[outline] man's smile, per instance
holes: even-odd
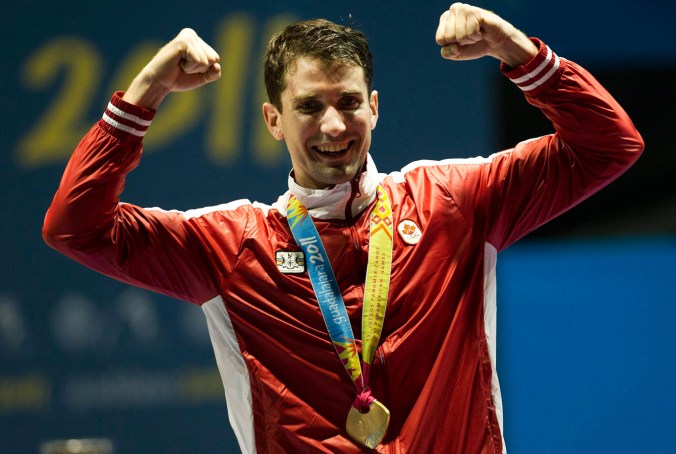
[[[347,142],[334,142],[324,143],[310,147],[315,151],[325,156],[332,157],[340,157],[346,154],[351,148],[354,143],[354,140]]]

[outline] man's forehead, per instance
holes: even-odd
[[[367,91],[367,87],[364,72],[362,67],[348,60],[325,61],[309,57],[300,57],[291,64],[285,76],[284,87],[282,93],[287,92],[294,97],[298,96],[305,97],[320,86],[332,85],[341,92],[347,94],[362,93]]]

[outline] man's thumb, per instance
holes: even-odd
[[[205,83],[209,83],[219,79],[221,76],[221,67],[219,63],[214,63],[213,65],[209,67],[208,71],[204,74],[204,79]]]

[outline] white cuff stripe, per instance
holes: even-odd
[[[127,120],[132,121],[136,123],[141,126],[148,126],[153,122],[150,120],[145,120],[135,115],[126,112],[114,106],[110,101],[108,105],[108,110],[109,110],[116,115]]]
[[[546,82],[558,69],[560,65],[559,57],[555,55],[554,65],[547,73],[540,78],[536,80],[531,84],[526,86],[519,86],[524,91],[529,91],[534,89],[540,86]]]
[[[105,112],[102,119],[107,123],[113,127],[136,136],[141,137],[145,135],[146,131],[141,131],[125,125],[120,123],[109,116]]]
[[[513,83],[519,84],[527,81],[533,78],[539,74],[551,61],[552,57],[552,50],[547,45],[547,53],[543,62],[536,68],[523,76],[516,79],[512,79]]]

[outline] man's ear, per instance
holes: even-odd
[[[371,93],[369,100],[369,106],[371,113],[371,130],[375,129],[377,122],[379,114],[378,113],[378,93],[375,89]]]
[[[265,122],[268,129],[272,136],[277,140],[283,140],[284,136],[281,125],[281,116],[277,108],[272,104],[268,102],[265,102],[262,107],[262,111]]]

